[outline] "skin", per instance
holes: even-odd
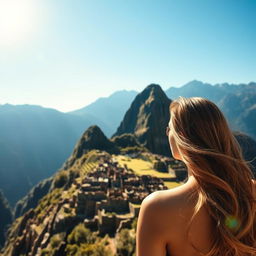
[[[199,211],[193,221],[187,238],[186,228],[192,216],[197,196],[195,192],[198,184],[188,168],[188,179],[186,183],[178,187],[168,190],[156,191],[147,196],[142,202],[138,219],[136,237],[136,256],[199,256],[204,255],[209,252],[213,244],[213,236],[215,233],[215,225],[209,215],[206,208],[203,206]],[[169,123],[170,130],[168,136],[171,151],[174,158],[182,161],[182,152],[176,144],[172,133],[171,119]],[[254,192],[256,198],[256,182],[252,180],[253,184]],[[203,253],[201,254],[192,247],[191,243]]]
[[[193,176],[190,176],[185,184],[173,189],[153,192],[143,200],[140,211],[138,221],[136,239],[137,244],[136,251],[136,256],[164,256],[168,255],[175,256],[199,256],[200,254],[196,252],[190,244],[186,234],[186,228],[192,215],[196,199],[192,192],[195,191],[196,181]],[[204,253],[206,253],[210,250],[212,242],[211,234],[214,233],[213,228],[214,226],[209,217],[205,208],[202,208],[193,221],[189,234],[191,242]]]
[[[169,128],[168,139],[170,147],[173,157],[174,158],[178,160],[182,160],[180,151],[175,142],[173,135],[173,131],[172,127],[171,118],[168,124]]]

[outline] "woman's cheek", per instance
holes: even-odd
[[[171,149],[173,157],[178,160],[182,160],[182,154],[181,154],[179,149],[178,148],[176,143],[172,137],[171,136],[170,142],[171,140]]]

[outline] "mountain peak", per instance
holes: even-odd
[[[166,95],[159,84],[150,84],[140,93],[136,97],[132,103],[131,106],[126,113],[123,120],[118,128],[116,132],[113,136],[120,135],[126,133],[130,133],[134,134],[140,143],[151,151],[151,152],[166,155],[170,155],[169,145],[165,133],[165,128],[168,123],[169,119],[169,106],[171,101]]]
[[[115,146],[114,145],[105,135],[100,128],[96,125],[92,125],[85,131],[77,145],[80,150],[78,151],[85,151],[93,149],[105,150],[107,151],[113,148]],[[77,155],[77,157],[80,157],[82,155]]]
[[[92,125],[85,131],[80,139],[77,143],[71,156],[70,157],[63,166],[64,169],[68,168],[73,165],[75,161],[88,151],[92,150],[93,149],[103,150],[111,153],[116,152],[116,147],[114,143],[107,138],[100,128],[96,125]]]
[[[158,90],[160,90],[158,89],[162,90],[161,86],[158,84],[152,83],[147,86],[146,87],[144,90],[153,90],[151,89],[155,90],[153,89]]]
[[[93,125],[91,126],[84,132],[83,137],[87,137],[86,136],[88,137],[97,136],[103,137],[105,136],[101,129],[97,125]]]
[[[149,84],[141,93],[142,94],[147,93],[145,94],[150,94],[150,93],[154,95],[164,95],[166,96],[160,85],[152,83],[153,84]]]
[[[200,87],[205,86],[209,84],[206,84],[201,81],[195,79],[191,81],[182,86],[183,87],[190,87],[194,88],[196,86],[202,86]]]

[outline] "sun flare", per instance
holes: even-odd
[[[12,45],[20,42],[24,40],[28,40],[32,34],[35,27],[36,20],[35,5],[36,1],[30,0],[0,0],[0,45]]]

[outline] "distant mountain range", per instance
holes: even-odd
[[[247,84],[231,84],[227,83],[217,84],[212,85],[212,84],[202,82],[197,80],[193,80],[180,87],[171,87],[165,91],[168,97],[172,99],[176,99],[180,96],[187,97],[202,97],[207,98],[212,101],[217,102],[222,99],[222,98],[228,94],[239,94],[244,92],[245,91],[249,92],[254,94],[256,89],[255,88],[256,84],[255,82],[251,82]]]
[[[213,85],[194,80],[179,88],[172,87],[165,91],[167,98],[163,92],[145,96],[141,95],[134,91],[119,91],[106,98],[100,98],[93,103],[81,109],[67,113],[63,113],[53,109],[32,105],[19,105],[15,106],[10,104],[0,105],[0,144],[1,148],[0,159],[0,188],[12,206],[32,188],[39,181],[50,176],[57,171],[70,155],[76,144],[86,129],[92,125],[97,125],[107,137],[132,132],[143,135],[137,137],[142,146],[146,146],[153,152],[159,152],[160,145],[163,145],[161,153],[168,154],[169,150],[167,143],[164,139],[163,131],[159,130],[163,123],[157,127],[142,133],[147,127],[151,127],[155,122],[152,116],[147,110],[153,102],[158,106],[160,114],[165,122],[168,118],[167,106],[170,101],[180,96],[190,97],[199,96],[207,98],[213,101],[221,108],[228,119],[233,130],[239,130],[246,133],[256,140],[256,83],[235,85],[226,83]],[[155,138],[155,133],[162,134],[159,139]],[[143,103],[142,99],[148,99],[147,103]]]
[[[252,82],[248,84],[237,84],[239,85],[225,83],[212,85],[210,84],[201,82],[201,81],[194,80],[190,82],[179,88],[172,87],[165,91],[167,95],[170,99],[175,99],[180,96],[189,97],[193,97],[197,96],[206,98],[216,103],[220,108],[223,112],[227,118],[232,129],[244,132],[256,139],[256,83]]]
[[[104,134],[109,138],[115,131],[127,110],[137,94],[137,91],[128,91],[124,90],[122,91],[118,91],[112,94],[108,97],[100,98],[86,107],[73,111],[67,113],[82,116],[89,116],[95,118],[94,124],[101,127]]]

